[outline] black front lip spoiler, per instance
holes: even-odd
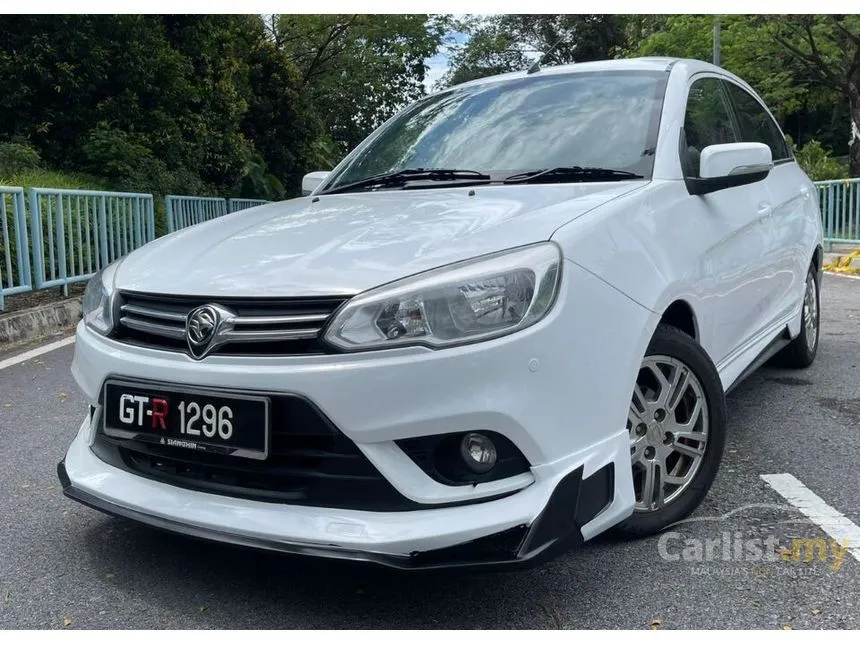
[[[63,460],[57,466],[58,476],[67,497],[101,512],[139,522],[155,528],[189,537],[224,543],[236,546],[295,555],[370,563],[400,570],[425,570],[455,568],[504,569],[533,567],[550,560],[583,542],[580,527],[607,507],[612,502],[614,491],[613,465],[609,464],[583,481],[582,467],[568,474],[560,481],[542,512],[529,528],[524,525],[476,540],[440,549],[403,555],[394,555],[347,549],[333,545],[314,545],[284,542],[200,527],[124,507],[95,496],[74,486],[70,480]]]

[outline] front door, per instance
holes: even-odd
[[[717,365],[755,337],[763,328],[771,315],[774,286],[774,261],[769,252],[775,245],[771,197],[764,181],[751,184],[722,190],[694,198],[699,200],[701,224],[710,242],[702,260],[711,288],[702,303],[705,328],[701,329],[702,342]],[[727,95],[719,76],[705,74],[693,77],[688,94],[681,154],[686,175],[698,176],[700,154],[706,146],[736,142],[740,140]]]
[[[737,125],[742,141],[764,143],[770,147],[774,163],[774,168],[763,183],[767,190],[773,213],[774,234],[772,246],[766,251],[773,260],[774,282],[773,304],[770,313],[770,323],[775,323],[798,312],[804,292],[806,275],[810,260],[805,228],[809,225],[808,211],[813,198],[803,173],[793,158],[778,126],[766,109],[753,95],[739,85],[727,80],[724,84],[734,109]]]

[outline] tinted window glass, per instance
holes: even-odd
[[[757,142],[767,144],[771,149],[773,160],[785,159],[791,157],[784,138],[776,124],[767,112],[755,98],[745,90],[731,82],[725,82],[729,95],[735,107],[739,123],[741,140],[745,142]]]
[[[685,130],[687,145],[701,152],[706,146],[727,143],[731,143],[736,141],[729,110],[718,80],[714,78],[704,78],[694,82],[689,91],[685,120]]]
[[[686,138],[689,167],[686,172],[698,177],[700,153],[706,146],[736,142],[736,139],[729,110],[719,80],[715,78],[704,78],[694,82],[690,87],[686,110],[684,129]]]
[[[409,168],[444,168],[467,169],[500,174],[561,166],[593,166],[632,171],[645,176],[650,175],[659,114],[661,110],[666,73],[632,72],[557,74],[456,88],[424,99],[400,113],[355,154],[328,184],[327,188],[352,183],[373,175]]]

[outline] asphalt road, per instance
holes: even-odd
[[[662,554],[658,537],[623,543],[604,537],[537,569],[510,573],[444,573],[404,574],[361,565],[328,563],[243,550],[181,538],[100,514],[62,497],[55,471],[85,410],[69,370],[73,347],[66,347],[0,371],[0,473],[5,493],[0,500],[0,628],[65,628],[124,628],[648,628],[658,620],[660,628],[860,628],[860,564],[851,555],[827,553],[827,560],[785,560],[767,561],[713,548],[710,561],[695,548],[726,534],[745,540],[771,538],[769,552],[791,544],[791,538],[828,538],[816,525],[794,521],[803,517],[761,479],[761,474],[790,473],[830,505],[860,525],[860,375],[860,281],[826,275],[822,292],[823,334],[816,364],[796,373],[765,367],[729,395],[729,436],[723,465],[712,492],[694,516],[701,520],[680,526]]]

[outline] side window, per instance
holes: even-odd
[[[690,173],[694,176],[698,176],[700,153],[706,146],[720,144],[737,142],[729,110],[719,79],[714,78],[703,78],[693,82],[689,91],[686,109],[684,128],[687,149],[686,154],[685,172]]]
[[[791,156],[786,142],[778,127],[768,113],[754,97],[741,87],[730,82],[724,83],[736,110],[740,129],[741,141],[764,143],[770,147],[774,161],[790,158]]]

